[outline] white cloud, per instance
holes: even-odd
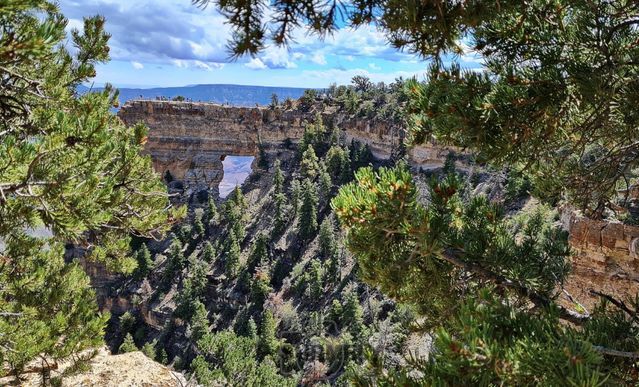
[[[144,67],[145,66],[141,63],[136,61],[132,61],[131,64],[134,69],[139,70],[143,69]]]
[[[377,71],[381,70],[381,67],[374,63],[369,63],[369,66],[372,70]]]
[[[324,54],[320,53],[321,52],[316,52],[311,58],[311,60],[312,62],[322,66],[327,64],[326,58],[325,58]]]
[[[285,69],[290,69],[298,67],[290,58],[290,52],[284,47],[280,47],[269,45],[264,50],[260,58],[263,63],[270,68]]]
[[[342,84],[350,84],[352,78],[357,75],[365,76],[369,78],[374,82],[381,82],[390,83],[394,82],[397,78],[401,77],[405,79],[413,77],[417,77],[419,79],[423,75],[423,71],[417,71],[413,72],[407,71],[400,71],[388,73],[371,73],[369,70],[361,68],[353,69],[337,69],[324,70],[306,70],[302,72],[302,77],[308,80],[308,84],[316,84],[320,85],[333,83]]]
[[[351,55],[347,55],[343,57],[345,58],[344,59],[350,62],[352,62],[356,59]]]
[[[268,67],[258,58],[252,58],[249,62],[244,65],[246,67],[250,69],[257,70],[267,69],[266,68]]]

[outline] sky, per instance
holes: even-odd
[[[395,49],[388,45],[383,34],[372,25],[356,29],[344,28],[323,40],[300,29],[294,32],[294,41],[287,47],[269,46],[255,57],[246,56],[234,61],[230,60],[226,46],[231,31],[224,19],[212,6],[202,9],[192,5],[190,0],[60,0],[60,8],[69,20],[68,27],[82,29],[82,17],[100,14],[107,18],[106,30],[112,35],[110,42],[110,63],[99,65],[94,83],[98,86],[108,82],[118,87],[163,87],[199,84],[233,84],[290,87],[324,88],[332,83],[348,84],[354,75],[366,75],[374,81],[392,82],[398,77],[423,79],[427,63],[415,56]],[[471,54],[460,57],[462,65],[469,68],[479,67],[479,60]]]

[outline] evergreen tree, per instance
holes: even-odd
[[[247,336],[251,339],[257,342],[258,337],[258,333],[257,326],[252,316],[249,320],[248,325],[248,329],[247,327],[248,334]]]
[[[207,211],[207,220],[209,225],[212,226],[216,226],[219,222],[219,215],[217,207],[213,198],[210,197],[208,202]]]
[[[326,273],[328,281],[333,284],[339,282],[340,278],[341,270],[339,259],[338,245],[335,236],[334,225],[332,217],[326,217],[320,226],[319,235],[319,255],[326,261],[328,261],[327,271]]]
[[[331,176],[327,171],[326,167],[323,162],[320,165],[319,179],[320,195],[322,199],[323,203],[328,203],[331,198],[332,182]]]
[[[157,346],[157,339],[155,339],[151,342],[146,342],[143,346],[141,350],[144,355],[153,360],[157,360],[156,348]]]
[[[309,145],[306,150],[303,154],[302,159],[300,165],[300,172],[303,177],[308,179],[313,180],[318,176],[319,172],[319,160],[315,153],[313,146]]]
[[[99,313],[88,278],[77,264],[64,262],[64,245],[69,242],[93,247],[87,253],[93,259],[106,264],[108,269],[128,274],[135,268],[135,260],[129,249],[132,234],[147,237],[164,233],[184,212],[166,209],[169,205],[166,190],[159,176],[153,172],[150,159],[140,153],[146,140],[146,129],[141,125],[126,127],[110,110],[117,102],[117,92],[109,85],[99,92],[77,93],[78,86],[94,78],[96,65],[108,61],[108,35],[104,30],[104,17],[87,17],[81,27],[66,33],[67,21],[53,2],[43,0],[23,1],[11,0],[0,6],[0,115],[2,122],[0,132],[0,238],[3,242],[0,279],[0,357],[3,369],[19,377],[25,364],[37,358],[47,358],[52,363],[71,358],[85,349],[98,345],[102,338],[107,318]],[[44,239],[25,236],[26,229],[51,229],[53,236]]]
[[[344,183],[350,180],[351,170],[351,164],[348,152],[340,146],[332,146],[328,151],[326,155],[326,164],[328,173],[331,175],[336,182]]]
[[[136,323],[136,319],[135,316],[128,311],[124,312],[119,318],[119,322],[120,334],[126,334],[131,332],[133,328]]]
[[[183,246],[178,238],[174,238],[171,245],[169,249],[168,260],[164,276],[166,281],[170,283],[174,280],[176,274],[179,274],[184,268],[186,264],[186,259],[183,252]]]
[[[237,238],[234,233],[230,233],[230,239],[225,259],[225,272],[227,277],[231,279],[236,278],[239,271],[240,265],[240,246]]]
[[[276,195],[279,194],[283,193],[283,189],[284,177],[281,168],[281,163],[279,159],[275,160],[274,169],[273,181],[274,191]]]
[[[145,244],[143,243],[140,248],[137,252],[136,257],[137,262],[136,275],[137,278],[144,278],[152,270],[153,266],[153,261],[150,252]]]
[[[307,278],[307,288],[309,297],[314,300],[318,300],[322,297],[323,293],[322,268],[321,263],[316,259],[311,259],[309,266],[310,266]]]
[[[121,354],[125,353],[138,351],[138,349],[130,333],[128,333],[125,337],[124,341],[123,341],[118,350],[118,353]]]
[[[257,310],[261,310],[268,296],[272,290],[272,288],[270,285],[270,277],[268,272],[268,268],[262,267],[257,270],[253,277],[251,288],[251,300]]]
[[[196,209],[194,215],[193,231],[195,234],[195,238],[200,238],[204,237],[206,229],[202,220],[203,216],[203,212],[202,209]]]
[[[208,313],[206,309],[204,304],[198,300],[194,304],[194,312],[190,320],[191,338],[192,342],[196,342],[202,338],[205,334],[209,332],[209,326]]]
[[[299,180],[298,179],[294,179],[291,184],[291,203],[293,210],[294,213],[297,214],[299,210],[300,203],[302,196],[302,186]]]
[[[318,226],[317,221],[317,215],[318,197],[316,185],[308,179],[305,179],[302,188],[302,202],[298,216],[299,220],[299,235],[302,240],[308,240],[314,237]]]
[[[288,221],[285,210],[286,208],[286,196],[282,193],[277,193],[274,198],[275,205],[274,228],[274,233],[277,234],[281,233],[284,229],[284,228]]]
[[[268,310],[264,312],[260,326],[257,350],[258,356],[262,358],[275,355],[278,349],[279,343],[276,337],[276,324],[272,311]]]
[[[211,241],[206,241],[202,250],[202,254],[201,257],[202,261],[206,262],[206,263],[210,264],[214,262],[216,258],[216,252],[213,246],[210,242]]]
[[[264,233],[259,233],[256,238],[254,242],[250,253],[247,262],[247,270],[252,273],[253,273],[256,267],[261,266],[267,266],[270,260],[269,257],[269,249],[267,237]]]

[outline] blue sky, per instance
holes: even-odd
[[[325,87],[332,83],[347,84],[354,75],[366,75],[374,81],[391,82],[399,76],[421,78],[427,64],[415,56],[398,51],[387,44],[384,35],[371,26],[355,30],[344,28],[323,40],[302,30],[294,32],[294,41],[288,48],[268,46],[264,52],[253,58],[249,56],[230,62],[225,45],[229,37],[229,28],[213,6],[203,9],[192,6],[190,0],[60,0],[60,7],[69,20],[69,28],[81,28],[83,16],[102,14],[108,19],[106,29],[111,35],[111,62],[99,66],[95,84],[99,85],[108,82],[120,87],[182,86],[193,84],[233,84],[302,87]],[[471,55],[466,55],[459,59],[465,67],[479,67],[478,59]]]

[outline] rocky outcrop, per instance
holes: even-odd
[[[119,112],[121,119],[130,125],[143,121],[150,129],[146,150],[151,155],[156,170],[161,173],[168,172],[187,186],[215,192],[223,176],[222,158],[226,155],[257,155],[260,147],[268,153],[281,149],[289,141],[296,144],[303,135],[305,123],[314,121],[315,114],[293,109],[289,110],[273,110],[262,107],[236,107],[205,103],[136,100],[127,102]],[[587,304],[591,305],[594,300],[589,294],[589,289],[597,289],[623,298],[639,292],[639,261],[637,257],[639,246],[639,227],[586,219],[570,211],[564,211],[564,224],[570,235],[570,242],[575,252],[572,259],[573,273],[566,287],[576,298],[589,300]],[[404,138],[404,128],[391,122],[362,119],[324,111],[323,116],[324,121],[338,126],[347,141],[353,139],[369,145],[374,155],[381,159],[389,158],[399,147]],[[427,169],[440,167],[451,149],[429,144],[408,149],[408,158],[412,166]]]
[[[194,382],[189,382],[183,374],[173,371],[167,367],[150,359],[140,352],[134,352],[116,355],[112,355],[106,348],[100,348],[97,353],[87,364],[89,368],[78,373],[71,372],[70,377],[65,374],[72,369],[73,363],[69,361],[60,363],[50,371],[49,378],[61,378],[61,386],[84,386],[107,387],[113,386],[146,387],[156,386],[161,387],[196,386]],[[41,375],[37,373],[30,373],[19,385],[24,386],[43,386]],[[10,385],[13,381],[12,377],[0,378],[0,385]],[[38,367],[41,364],[33,364]]]
[[[565,229],[569,231],[569,241],[573,250],[572,261],[572,273],[567,283],[567,289],[576,299],[581,300],[588,306],[592,306],[597,299],[590,294],[590,289],[609,294],[619,298],[631,297],[639,293],[639,227],[615,222],[590,220],[569,209],[565,209],[562,219]]]
[[[306,122],[314,122],[315,114],[293,109],[289,110],[227,106],[209,103],[135,100],[126,103],[117,114],[126,124],[131,125],[142,122],[150,128],[146,149],[152,158],[155,169],[164,175],[167,171],[175,179],[183,181],[186,186],[196,189],[208,189],[215,192],[223,176],[222,161],[225,155],[242,155],[257,156],[260,147],[267,153],[282,148],[287,142],[298,143],[302,136]],[[374,155],[381,159],[389,158],[399,147],[404,138],[404,128],[391,122],[359,119],[336,113],[323,112],[325,122],[338,125],[347,141],[355,140],[369,145]],[[449,149],[428,144],[412,148],[408,154],[411,163],[418,167],[430,168],[441,166]]]

